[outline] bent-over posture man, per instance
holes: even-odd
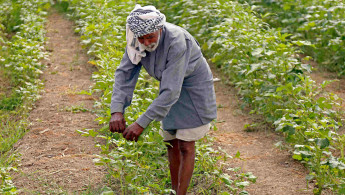
[[[153,120],[161,121],[163,130],[159,131],[165,141],[169,142],[168,151],[172,184],[172,188],[180,195],[185,195],[193,173],[195,156],[195,141],[205,136],[210,127],[210,122],[216,118],[216,105],[212,74],[208,64],[202,54],[198,43],[187,31],[182,28],[166,22],[165,16],[152,6],[142,7],[138,4],[127,18],[126,33],[127,46],[122,60],[115,73],[115,81],[111,103],[111,112],[110,131],[122,133],[127,140],[137,140],[143,131]],[[149,75],[160,81],[159,95],[142,115],[132,124],[126,128],[126,122],[123,116],[126,107],[130,105],[136,83],[142,66],[146,69]]]

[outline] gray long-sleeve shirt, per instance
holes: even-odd
[[[213,81],[213,77],[208,64],[201,52],[199,45],[191,35],[182,28],[169,23],[166,23],[163,29],[159,44],[156,50],[152,52],[147,52],[146,57],[142,58],[140,63],[137,65],[132,64],[126,51],[120,64],[115,73],[115,82],[111,102],[111,113],[118,112],[124,112],[125,108],[130,105],[134,89],[142,66],[146,69],[149,75],[160,81],[160,88],[158,97],[153,101],[144,114],[139,117],[136,122],[141,126],[145,128],[154,120],[163,122],[163,130],[173,130],[197,127],[208,123],[216,118],[216,102]]]

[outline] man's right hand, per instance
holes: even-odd
[[[109,128],[111,132],[115,132],[122,133],[126,128],[126,122],[124,118],[122,113],[120,112],[116,112],[112,114],[111,117],[109,124]]]

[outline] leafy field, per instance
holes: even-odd
[[[44,51],[43,44],[45,40],[44,35],[44,18],[47,12],[43,11],[50,7],[47,1],[29,0],[31,1],[1,1],[0,12],[0,73],[1,77],[0,100],[0,160],[0,193],[15,193],[16,190],[10,179],[8,172],[15,169],[16,154],[11,151],[13,144],[22,137],[27,129],[28,121],[26,120],[29,110],[31,110],[33,102],[39,98],[38,93],[43,83],[39,80],[39,76],[42,72],[43,65],[41,64],[40,60],[47,57]]]
[[[310,172],[307,181],[315,180],[317,188],[313,192],[318,195],[324,189],[328,188],[339,193],[344,193],[345,187],[344,173],[345,165],[344,152],[345,136],[337,133],[338,128],[342,125],[338,111],[340,103],[336,95],[324,91],[327,85],[327,81],[318,87],[306,73],[310,72],[310,65],[304,64],[296,57],[296,53],[300,53],[296,46],[310,45],[303,41],[296,40],[291,42],[286,40],[289,34],[283,34],[277,30],[271,28],[253,13],[251,7],[234,2],[222,1],[202,1],[196,0],[190,1],[182,0],[173,2],[169,1],[157,1],[156,4],[159,9],[168,16],[168,20],[184,27],[194,35],[202,45],[203,51],[214,64],[221,69],[233,85],[238,88],[244,102],[252,108],[252,113],[261,114],[265,116],[267,122],[273,123],[277,131],[281,131],[294,148],[293,158],[299,160],[307,166]]]
[[[298,0],[294,1],[286,0],[240,0],[243,2],[247,2],[252,5],[255,5],[255,10],[263,15],[263,19],[275,28],[281,28],[283,33],[290,33],[292,39],[298,39],[308,41],[315,46],[302,47],[303,51],[310,55],[318,62],[320,66],[324,67],[331,71],[335,71],[340,75],[345,75],[345,5],[343,0]]]
[[[183,1],[151,1],[168,16],[168,20],[182,26],[192,33],[201,43],[205,53],[214,64],[223,70],[224,74],[229,77],[229,81],[239,89],[245,103],[253,109],[252,113],[262,114],[266,117],[266,121],[274,124],[277,130],[282,132],[295,149],[293,158],[303,161],[309,169],[310,173],[307,179],[316,181],[316,194],[327,188],[331,189],[335,192],[341,192],[344,188],[344,136],[336,133],[341,124],[338,111],[340,102],[334,94],[326,93],[323,89],[327,86],[327,82],[318,87],[305,73],[312,71],[310,65],[304,64],[296,57],[296,53],[300,53],[296,46],[309,46],[310,44],[304,41],[297,40],[290,42],[285,39],[290,35],[280,33],[278,30],[272,29],[252,12],[251,7],[232,2],[222,1]],[[118,64],[122,54],[119,50],[124,47],[124,19],[132,7],[128,4],[127,6],[113,2],[92,4],[92,0],[79,4],[78,24],[85,27],[75,30],[83,34],[84,43],[90,47],[89,53],[93,54],[101,60],[94,63],[108,71],[101,70],[100,74],[95,74],[94,78],[98,81],[97,88],[105,91],[104,102],[99,103],[106,111],[109,105],[112,81],[111,65]],[[144,111],[146,107],[139,108],[140,104],[147,106],[154,97],[156,87],[148,85],[147,79],[142,79],[136,92],[141,96],[134,96],[133,106],[127,111],[129,120],[133,121]],[[88,18],[88,11],[101,9],[101,16]],[[115,27],[109,18],[112,13],[117,13],[119,23]],[[97,48],[106,47],[118,56],[112,58],[102,50]],[[117,37],[116,41],[110,41],[105,34],[112,33],[113,37]],[[109,112],[105,118],[100,118],[100,122],[107,124]],[[101,158],[101,161],[108,163],[112,158]],[[99,20],[86,27],[83,25],[95,20]],[[146,86],[147,90],[142,90],[141,86]],[[159,129],[154,124],[151,129]],[[93,16],[100,15],[93,12]],[[109,29],[116,29],[115,33]],[[145,91],[149,91],[147,98]],[[148,77],[143,74],[141,78]],[[117,44],[114,49],[112,44]],[[109,152],[106,146],[105,151]],[[194,11],[198,8],[198,12]],[[119,175],[115,177],[123,177]]]
[[[103,91],[101,101],[97,102],[99,109],[99,123],[105,126],[98,132],[93,130],[83,131],[78,131],[84,136],[100,137],[106,140],[106,144],[97,144],[103,150],[95,164],[107,165],[111,183],[109,190],[116,193],[127,194],[149,193],[158,194],[166,194],[170,192],[170,181],[168,165],[166,154],[166,147],[158,131],[161,125],[156,121],[148,127],[137,143],[128,142],[119,134],[110,134],[108,125],[110,117],[110,103],[115,70],[122,58],[125,46],[125,24],[126,18],[135,5],[135,1],[86,1],[70,1],[69,15],[76,21],[77,27],[75,31],[81,34],[82,43],[89,49],[87,53],[95,58],[88,63],[96,65],[100,71],[93,74],[93,78],[96,82],[93,92]],[[242,173],[239,168],[230,168],[225,162],[230,156],[220,151],[213,149],[208,137],[197,143],[197,150],[196,165],[193,180],[191,184],[193,193],[218,194],[240,193],[245,194],[244,188],[257,179],[250,173]],[[126,120],[131,123],[142,114],[151,103],[158,93],[158,83],[148,76],[146,71],[142,71],[132,101],[132,106],[126,110]],[[67,1],[62,1],[61,6],[65,5]]]
[[[110,116],[110,103],[115,70],[122,58],[125,46],[125,23],[128,13],[133,9],[136,2],[142,4],[153,4],[167,16],[167,21],[180,25],[193,34],[202,46],[203,52],[210,62],[221,70],[230,83],[238,89],[243,101],[242,107],[251,107],[252,113],[264,116],[265,122],[271,124],[285,136],[293,151],[293,158],[304,163],[309,170],[307,182],[315,182],[314,194],[320,194],[325,189],[337,194],[345,193],[345,160],[344,155],[345,135],[338,133],[342,121],[340,117],[340,100],[335,94],[325,92],[328,81],[318,85],[307,75],[311,70],[310,65],[302,63],[297,54],[306,52],[326,66],[332,66],[337,71],[344,70],[344,4],[340,1],[281,1],[250,1],[250,5],[260,5],[259,9],[233,1],[217,0],[179,0],[175,1],[161,0],[134,1],[128,0],[71,0],[58,2],[56,8],[67,13],[77,24],[75,32],[80,34],[81,41],[90,56],[90,63],[99,69],[93,75],[96,84],[92,90],[82,92],[86,94],[101,93],[101,99],[96,103],[99,123],[104,127],[99,130],[78,130],[82,136],[98,137],[106,141],[95,145],[102,150],[95,163],[107,166],[109,183],[104,191],[126,194],[140,194],[144,193],[163,194],[170,192],[170,179],[165,144],[157,132],[160,128],[160,123],[154,122],[146,129],[138,142],[128,142],[119,134],[110,134],[108,127]],[[16,157],[11,151],[13,144],[25,133],[28,124],[26,117],[42,86],[39,76],[43,67],[40,60],[47,57],[43,47],[45,33],[43,27],[50,1],[16,1],[2,0],[0,4],[0,85],[0,149],[0,192],[16,193],[8,173],[15,168]],[[246,194],[245,188],[257,179],[253,174],[242,172],[240,168],[231,168],[228,164],[231,158],[240,158],[239,153],[234,157],[212,147],[212,138],[208,137],[197,143],[196,165],[190,191],[195,194]],[[126,111],[126,120],[131,123],[144,112],[158,93],[158,83],[142,70],[131,105]],[[264,15],[260,16],[252,10],[255,9]],[[283,29],[273,29],[269,24]],[[269,12],[276,13],[275,15],[265,14]]]

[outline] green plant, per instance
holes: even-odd
[[[10,171],[16,171],[16,169],[11,167],[0,167],[0,193],[3,194],[16,194],[17,191],[16,188],[13,183],[9,174]]]
[[[74,105],[69,107],[65,107],[65,111],[71,112],[74,113],[85,112],[90,111],[86,108],[85,108],[83,104],[79,105]]]
[[[293,34],[292,39],[300,39],[309,41],[316,46],[314,47],[302,46],[302,50],[313,57],[319,64],[319,66],[324,67],[331,71],[338,72],[339,75],[345,75],[345,23],[343,22],[345,18],[345,6],[344,1],[334,0],[299,0],[295,1],[287,0],[241,0],[241,2],[247,2],[255,7],[255,10],[262,14],[263,19],[276,28],[281,28],[284,33],[289,33]]]
[[[110,105],[114,72],[122,57],[125,46],[125,20],[130,10],[134,8],[135,2],[127,0],[119,1],[99,1],[87,0],[79,1],[73,0],[68,2],[71,10],[68,15],[76,21],[77,27],[75,31],[81,34],[81,41],[84,46],[88,48],[88,54],[94,57],[88,62],[98,67],[98,72],[93,73],[93,78],[96,82],[92,92],[102,92],[102,97],[96,104],[98,111],[99,118],[97,119],[104,127],[98,131],[90,130],[78,131],[84,136],[98,137],[106,140],[106,143],[97,145],[102,151],[95,163],[107,166],[111,183],[107,192],[121,194],[144,194],[142,193],[165,194],[170,193],[170,181],[166,151],[166,146],[158,132],[161,125],[157,122],[152,123],[144,132],[138,142],[130,142],[125,140],[120,133],[110,134],[108,125],[110,118]],[[254,177],[250,173],[246,174],[238,169],[232,178],[225,175],[224,169],[228,166],[225,162],[227,156],[223,152],[213,149],[207,139],[199,142],[197,146],[196,174],[193,180],[193,184],[199,184],[194,186],[190,190],[194,192],[207,194],[218,193],[225,193],[229,192],[233,193],[243,191],[248,184],[255,182]],[[146,110],[158,93],[158,82],[154,81],[143,69],[140,74],[137,85],[133,95],[132,106],[126,109],[126,121],[130,124]],[[207,180],[207,186],[201,185],[203,180]],[[223,162],[222,166],[214,166],[215,162],[220,164]],[[234,182],[230,182],[231,178]]]
[[[4,0],[0,2],[0,68],[1,76],[5,76],[7,87],[13,89],[0,94],[0,177],[0,194],[16,194],[17,192],[15,187],[11,180],[10,173],[16,170],[15,165],[15,158],[16,154],[12,151],[12,145],[26,133],[28,124],[27,119],[28,113],[32,107],[33,102],[39,98],[38,92],[42,86],[42,82],[39,79],[43,66],[39,60],[48,57],[44,50],[43,45],[45,40],[44,36],[45,32],[44,27],[45,17],[47,13],[45,11],[50,5],[48,1],[30,0],[26,1],[18,0],[16,1]]]
[[[310,48],[316,47],[311,42],[296,39],[292,41],[288,40],[291,34],[282,34],[279,30],[273,29],[253,12],[252,7],[234,2],[229,2],[224,0],[212,1],[189,0],[171,1],[153,1],[157,7],[168,16],[168,20],[185,28],[195,36],[200,43],[205,54],[222,72],[237,89],[243,100],[252,109],[251,113],[261,114],[265,117],[267,122],[271,123],[275,126],[277,131],[281,131],[288,141],[295,149],[294,158],[303,161],[311,172],[308,180],[316,180],[317,186],[313,193],[320,194],[323,189],[328,188],[339,193],[344,185],[344,167],[345,159],[339,154],[343,149],[343,141],[344,135],[338,134],[337,130],[342,126],[339,113],[340,100],[337,96],[324,90],[329,82],[324,83],[318,86],[308,75],[311,70],[310,65],[304,64],[295,55],[302,52],[295,46]]]

